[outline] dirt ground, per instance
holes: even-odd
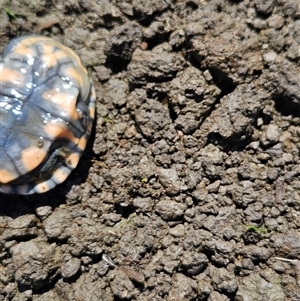
[[[46,194],[29,196],[0,195],[0,301],[54,301],[58,300],[87,301],[137,300],[142,301],[293,301],[300,300],[300,86],[300,0],[233,1],[173,0],[54,0],[50,1],[0,0],[0,49],[14,36],[31,33],[53,37],[78,53],[89,70],[97,91],[97,120],[87,149],[78,167],[64,183]]]

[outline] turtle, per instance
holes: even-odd
[[[0,192],[10,194],[19,194],[23,195],[46,192],[65,181],[71,172],[77,165],[81,156],[85,149],[90,136],[95,116],[96,93],[91,79],[79,56],[72,50],[52,38],[38,35],[28,35],[14,38],[4,47],[0,64]]]

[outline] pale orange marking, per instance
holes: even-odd
[[[35,186],[34,188],[37,193],[42,193],[46,192],[50,189],[46,182],[42,182],[36,185]]]
[[[3,183],[4,184],[16,179],[19,176],[14,175],[8,171],[4,169],[0,169],[0,183]]]
[[[74,136],[72,132],[67,129],[64,125],[60,124],[57,122],[49,122],[45,125],[44,129],[47,134],[54,140],[60,138],[65,138],[71,141],[75,144],[77,144],[79,139]]]
[[[12,82],[14,86],[15,85],[22,85],[24,81],[24,77],[22,73],[18,71],[12,70],[8,68],[1,66],[0,67],[0,83],[2,84],[6,82],[11,84]]]
[[[89,113],[92,119],[93,118],[95,117],[95,107],[89,107]]]
[[[79,118],[78,113],[76,109],[76,105],[77,95],[68,94],[57,91],[53,89],[54,90],[49,90],[45,92],[42,94],[42,98],[51,101],[57,105],[58,107],[57,109],[65,112],[69,118],[77,119]]]
[[[52,68],[57,64],[57,60],[56,56],[52,53],[47,53],[49,54],[45,54],[41,56],[41,59],[43,63],[43,66],[46,68]]]
[[[66,173],[64,170],[60,169],[58,169],[54,171],[53,176],[56,180],[55,182],[60,183],[64,182],[68,176],[69,174],[70,173]]]
[[[27,45],[26,47],[21,46],[23,47],[18,47],[18,50],[17,48],[16,53],[21,55],[24,56],[28,57],[32,57],[36,56],[37,53],[36,53],[34,49],[30,48],[29,49]]]
[[[44,160],[47,155],[47,152],[44,150],[40,148],[36,147],[30,147],[22,151],[21,156],[22,162],[25,168],[29,171],[33,170],[35,168]]]
[[[67,161],[68,165],[72,168],[75,168],[77,165],[79,161],[80,157],[81,156],[77,153],[71,153],[68,157],[66,161]]]
[[[77,144],[78,148],[81,148],[79,149],[84,150],[86,146],[87,142],[88,141],[84,138],[86,137],[82,137],[79,139],[78,146]]]
[[[57,50],[54,54],[56,56],[57,60],[64,59],[69,56],[67,54],[66,52],[65,52],[61,49],[60,48],[58,52]]]
[[[75,80],[75,85],[79,87],[79,88],[83,87],[83,81],[84,81],[82,77],[78,71],[74,68],[73,67],[71,68],[67,68],[63,70],[64,74],[70,78],[70,80],[74,82]]]

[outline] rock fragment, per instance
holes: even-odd
[[[39,239],[34,239],[29,241],[19,243],[11,248],[12,256],[16,271],[15,274],[16,280],[18,284],[38,289],[49,283],[57,276],[61,258],[60,259],[61,254],[60,249],[54,244],[50,245],[50,244]]]

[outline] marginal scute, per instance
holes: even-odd
[[[85,137],[81,137],[80,141],[79,139],[78,147],[79,149],[84,150],[86,146],[87,142],[86,138]]]
[[[50,187],[47,185],[48,184],[43,182],[41,183],[36,184],[36,185],[35,189],[37,193],[43,193],[48,191],[49,189],[50,191]]]
[[[67,178],[68,174],[64,169],[57,169],[53,174],[53,178],[55,182],[60,183],[62,182]]]
[[[70,168],[74,169],[76,166],[80,158],[80,155],[77,153],[71,153],[68,158],[67,161],[68,166],[70,166]]]

